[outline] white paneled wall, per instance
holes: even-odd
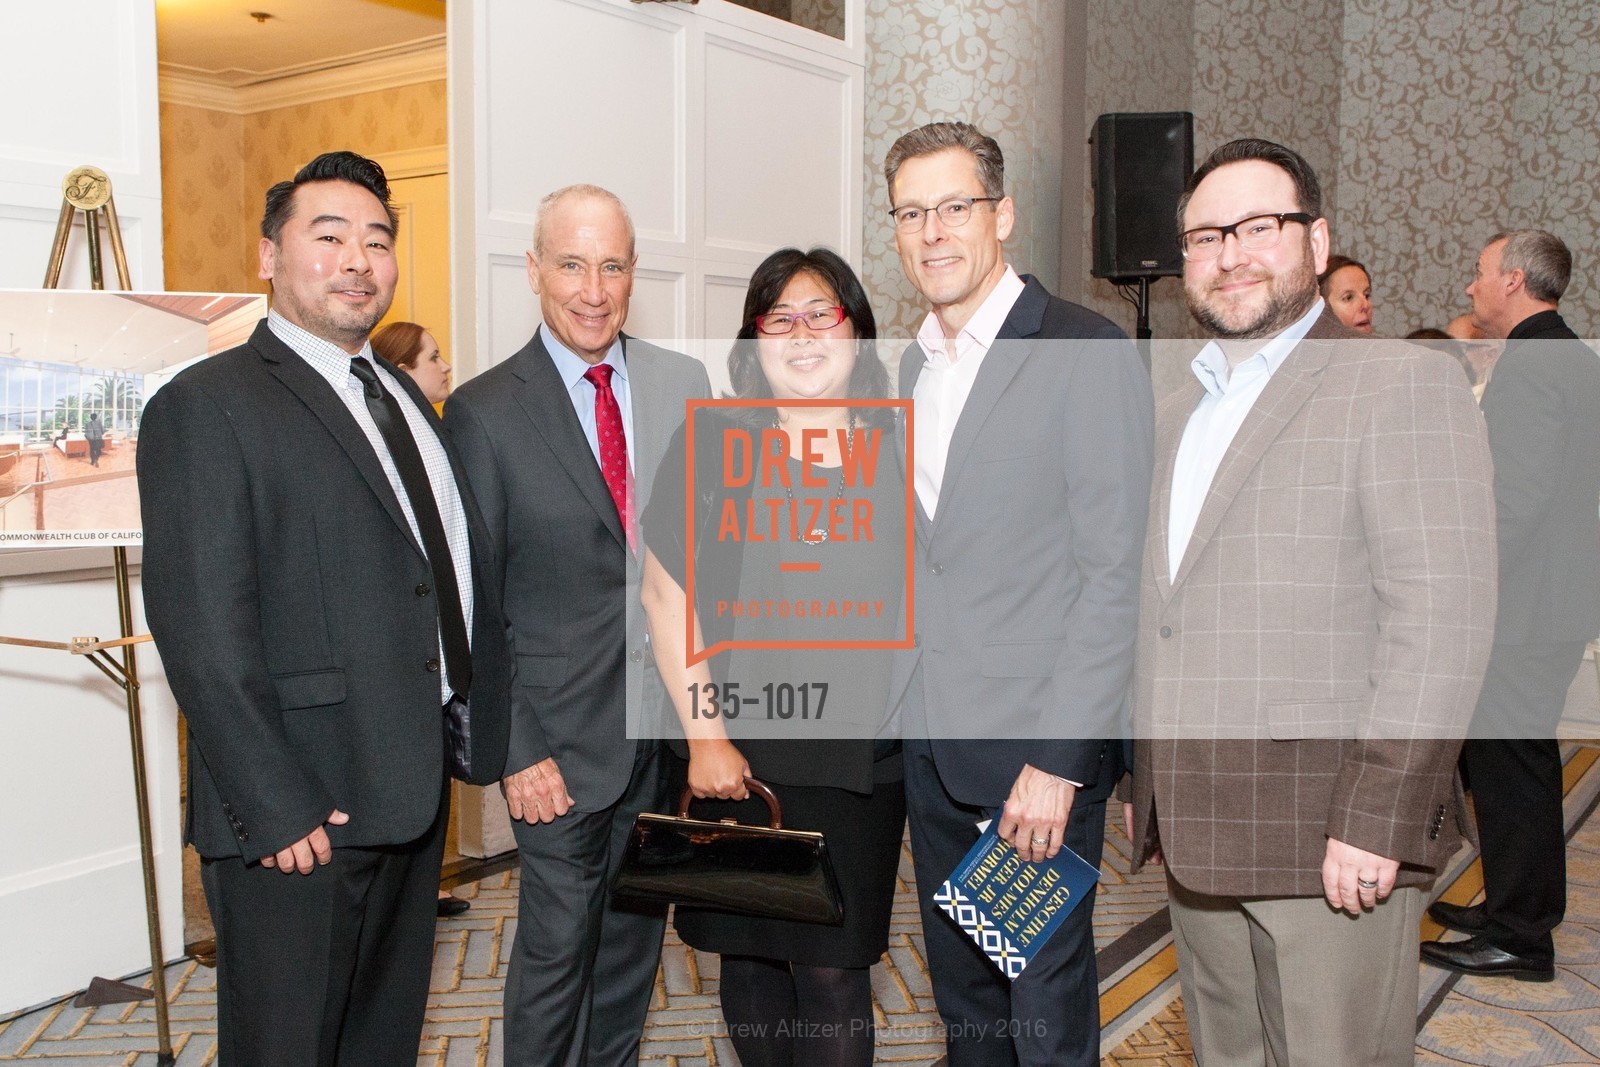
[[[5,799],[0,809],[0,1014],[72,993],[96,976],[118,977],[149,969],[149,960],[126,714],[121,693],[86,660],[58,651],[0,646],[0,753],[5,754]],[[0,88],[7,109],[0,125],[0,287],[37,288],[43,279],[61,204],[61,182],[68,170],[89,163],[111,177],[134,288],[162,289],[161,219],[154,0],[80,0],[71,4],[9,2],[0,4],[0,39],[6,46]],[[0,550],[0,635],[59,641],[75,636],[114,637],[117,630],[116,592],[107,575],[112,550]],[[139,652],[165,954],[169,960],[182,955],[181,846],[175,730],[177,714],[152,649]],[[70,245],[61,286],[83,288],[89,285],[86,241],[81,221]],[[118,287],[108,242],[102,246],[108,288]]]

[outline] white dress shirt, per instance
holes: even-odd
[[[1168,535],[1169,581],[1174,581],[1215,475],[1235,435],[1272,376],[1322,313],[1325,303],[1320,297],[1305,315],[1280,334],[1264,342],[1254,354],[1230,369],[1227,357],[1215,340],[1208,343],[1190,364],[1205,391],[1187,422],[1174,462]]]
[[[917,339],[927,357],[913,389],[914,412],[915,492],[930,520],[936,512],[951,440],[984,358],[1025,286],[1016,272],[1008,265],[1001,279],[953,341],[947,341],[936,314],[930,312],[922,324]]]
[[[373,356],[369,342],[358,355],[371,363],[402,411],[422,459],[444,529],[456,577],[469,644],[471,640],[474,598],[469,535],[462,501],[444,446],[422,411],[411,401],[393,375]],[[368,407],[363,383],[349,370],[353,356],[339,346],[306,331],[272,310],[268,315],[268,326],[277,337],[327,381],[359,425],[378,458],[419,547],[424,546],[408,494],[387,445]],[[441,637],[440,650],[442,704],[447,702],[451,693]]]

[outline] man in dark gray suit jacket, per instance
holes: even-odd
[[[905,733],[907,802],[929,965],[952,1066],[1099,1063],[1098,1001],[1090,900],[1075,909],[1013,984],[933,903],[934,894],[977,838],[985,818],[1027,859],[1053,857],[1065,846],[1099,865],[1106,799],[1123,770],[1120,734],[1138,611],[1138,570],[1152,461],[1152,405],[1150,380],[1134,347],[1111,321],[1053,296],[1006,265],[1002,245],[1015,223],[998,144],[966,123],[934,123],[902,136],[884,165],[903,268],[932,307],[917,340],[901,357],[900,395],[914,398],[916,517],[915,648],[896,654],[889,699]]]
[[[618,198],[597,186],[572,186],[548,195],[540,204],[527,273],[544,321],[531,341],[508,360],[461,387],[449,401],[446,420],[483,507],[503,567],[502,584],[517,668],[507,776],[503,783],[521,859],[519,918],[505,993],[507,1064],[618,1066],[635,1062],[660,951],[664,916],[612,905],[609,892],[633,821],[640,812],[664,807],[665,779],[657,723],[666,698],[644,640],[638,598],[637,524],[667,442],[684,418],[686,400],[709,395],[709,380],[701,363],[623,335],[636,261],[632,223]]]
[[[1470,287],[1474,323],[1489,337],[1507,340],[1482,401],[1494,465],[1499,557],[1499,601],[1493,650],[1462,763],[1471,783],[1482,854],[1485,902],[1467,907],[1438,902],[1429,913],[1446,927],[1473,935],[1464,941],[1425,943],[1424,959],[1461,972],[1544,981],[1554,979],[1553,931],[1564,915],[1566,881],[1561,759],[1555,732],[1586,643],[1600,633],[1600,360],[1569,328],[1556,309],[1570,277],[1571,253],[1558,238],[1542,230],[1498,233],[1483,249]]]
[[[390,304],[396,282],[395,222],[382,169],[351,152],[323,155],[268,193],[260,247],[261,275],[273,283],[273,311],[244,345],[188,368],[152,395],[142,415],[137,461],[145,535],[142,580],[147,619],[189,729],[186,837],[197,849],[217,937],[220,1062],[231,1064],[408,1064],[416,1058],[432,962],[435,898],[447,816],[449,768],[479,785],[499,779],[505,761],[510,667],[486,529],[431,407],[407,375],[373,356],[366,337]]]

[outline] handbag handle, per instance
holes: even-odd
[[[782,818],[780,802],[769,786],[757,779],[745,776],[744,783],[749,792],[758,796],[764,801],[769,811],[769,828],[774,829],[782,829]],[[680,795],[677,813],[679,818],[686,818],[691,804],[694,798],[692,791],[689,787],[685,787]]]

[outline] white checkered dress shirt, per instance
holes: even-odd
[[[473,583],[468,529],[460,494],[443,445],[424,415],[386,368],[374,356],[368,343],[359,354],[373,365],[387,389],[396,396],[422,457],[439,511],[456,573],[462,608],[470,643],[473,617]],[[288,321],[274,310],[269,312],[268,324],[273,333],[329,383],[361,428],[379,460],[419,547],[423,543],[412,508],[397,468],[366,403],[363,383],[350,372],[351,354]],[[441,705],[447,701],[451,691],[440,638]]]

